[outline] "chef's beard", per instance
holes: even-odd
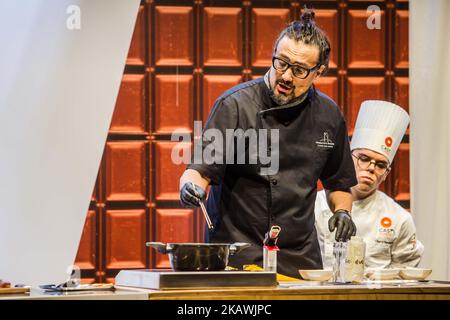
[[[292,90],[290,94],[286,95],[280,93],[276,94],[270,84],[270,76],[269,71],[266,75],[265,78],[267,86],[269,90],[269,95],[273,102],[279,106],[283,106],[289,104],[294,104],[302,102],[306,97],[307,93],[307,92],[298,97],[295,97],[295,87],[292,86]],[[282,79],[278,79],[280,80],[275,81],[275,86],[279,83],[281,83],[289,87]]]
[[[291,102],[295,99],[294,94],[293,92],[288,95],[280,94],[276,94],[270,87],[270,96],[273,101],[278,105],[283,105],[287,104]]]

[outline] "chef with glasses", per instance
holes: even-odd
[[[423,246],[416,238],[416,228],[411,214],[404,209],[391,198],[378,189],[385,180],[391,169],[392,162],[409,122],[409,117],[406,111],[394,104],[389,102],[372,100],[363,102],[360,109],[351,142],[352,155],[357,176],[358,184],[351,188],[353,201],[352,212],[352,218],[357,230],[356,235],[363,238],[366,244],[365,266],[371,268],[383,268],[414,267],[418,265],[424,250]],[[324,268],[332,268],[333,260],[333,244],[335,240],[334,232],[330,232],[328,223],[332,213],[327,204],[325,192],[321,191],[317,195],[315,205],[316,227],[323,260]]]
[[[268,148],[244,135],[242,151],[231,143],[215,154],[222,161],[192,161],[180,178],[180,200],[184,207],[197,207],[206,199],[206,210],[215,228],[205,230],[205,241],[213,243],[248,242],[252,246],[235,255],[230,256],[229,266],[239,268],[251,264],[263,266],[263,244],[265,235],[274,225],[282,227],[277,244],[280,250],[277,254],[277,272],[292,277],[299,277],[298,269],[322,269],[321,253],[314,226],[314,205],[317,189],[317,181],[321,179],[334,214],[330,224],[337,230],[336,236],[343,241],[347,241],[356,230],[350,216],[352,200],[350,188],[357,183],[350,148],[345,120],[339,107],[334,101],[314,87],[314,81],[324,74],[328,66],[331,48],[327,36],[315,23],[313,10],[304,10],[300,20],[290,23],[280,34],[274,45],[272,65],[263,77],[242,83],[223,93],[216,101],[209,115],[202,134],[200,147],[205,155],[216,140],[205,134],[213,130],[225,137],[230,133],[254,131],[261,138],[266,131],[270,139],[266,140]],[[240,157],[247,161],[255,145],[260,153],[270,155],[271,163],[263,163],[260,157],[255,163],[226,161]],[[207,200],[206,195],[208,185],[210,189]]]

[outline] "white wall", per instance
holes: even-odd
[[[425,252],[421,265],[433,269],[432,279],[450,279],[450,146],[450,34],[450,0],[410,0],[410,33],[409,37],[410,67],[410,107],[411,123],[410,158],[412,205],[412,210],[418,231],[418,238],[425,244]]]
[[[140,0],[29,0],[25,1],[1,0],[0,5],[0,244],[0,278],[27,284],[60,283],[66,280],[66,268],[73,264],[99,166],[137,14]],[[81,10],[81,30],[68,30],[66,23],[71,14],[66,13],[68,6],[77,4]]]

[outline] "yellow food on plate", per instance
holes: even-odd
[[[277,273],[276,276],[278,282],[283,281],[301,281],[301,280],[296,278],[290,277]],[[263,268],[257,265],[251,264],[253,265],[245,265],[243,266],[243,270],[248,271],[264,271]]]

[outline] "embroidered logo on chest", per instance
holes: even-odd
[[[392,227],[391,229],[392,224],[392,220],[388,217],[384,217],[380,219],[380,226],[378,229],[376,240],[377,242],[390,243],[394,240],[395,236],[395,231]]]
[[[322,137],[319,140],[315,142],[318,147],[323,148],[333,148],[335,144],[329,137],[329,136],[328,132],[324,132]]]
[[[381,226],[384,228],[389,228],[392,224],[392,220],[388,217],[383,217],[380,221]]]

